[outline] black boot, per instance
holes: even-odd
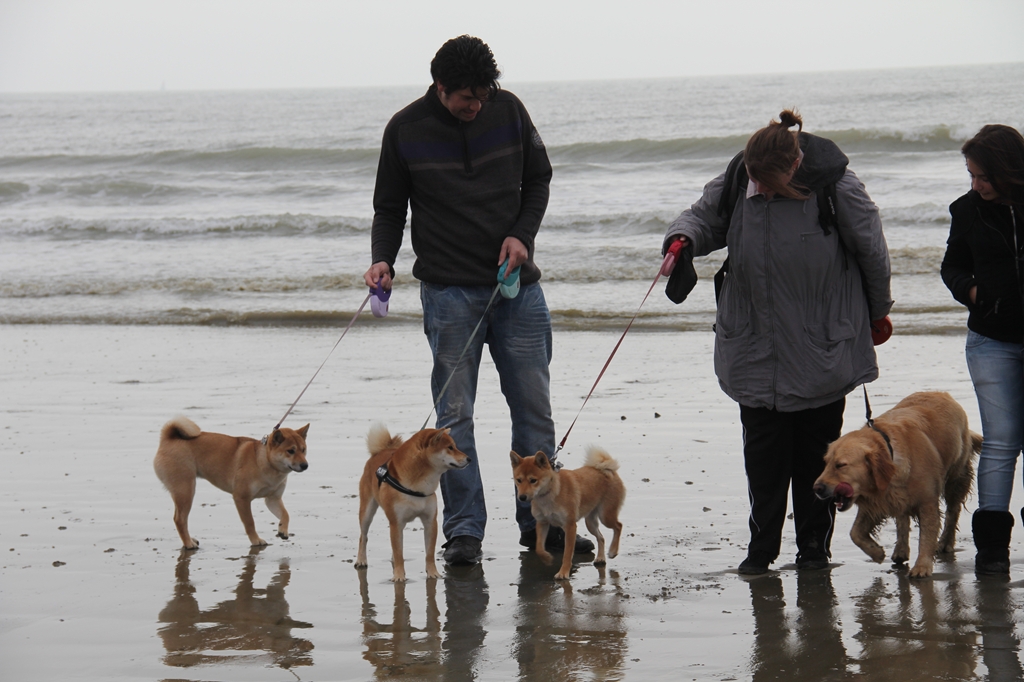
[[[972,517],[972,529],[974,541],[977,551],[975,562],[975,572],[980,575],[1008,575],[1010,570],[1009,553],[1009,546],[1012,529],[1014,525],[1014,518],[1010,512],[977,510]],[[1024,509],[1022,509],[1022,518],[1024,518]]]

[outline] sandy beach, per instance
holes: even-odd
[[[934,578],[910,582],[905,570],[872,563],[848,538],[853,511],[838,517],[831,570],[797,574],[792,526],[786,528],[782,555],[768,575],[748,580],[735,573],[749,535],[737,408],[719,389],[711,368],[711,333],[630,333],[569,438],[561,458],[570,469],[580,465],[585,444],[597,442],[618,458],[627,489],[621,554],[600,571],[582,556],[569,583],[553,581],[554,570],[517,545],[508,457],[509,423],[493,367],[482,369],[476,428],[490,515],[481,566],[448,571],[444,580],[425,579],[419,527],[406,529],[408,584],[392,585],[386,520],[378,516],[369,542],[369,569],[355,570],[357,482],[366,455],[364,437],[374,421],[409,435],[430,415],[428,346],[416,325],[391,326],[365,318],[345,338],[285,425],[310,424],[308,472],[292,475],[284,500],[292,516],[292,539],[251,551],[230,497],[201,482],[189,525],[202,548],[185,554],[171,522],[171,501],[151,470],[159,429],[172,416],[184,413],[206,430],[260,437],[272,428],[335,343],[339,329],[19,325],[0,326],[0,374],[4,385],[2,444],[8,466],[0,481],[0,652],[5,680],[848,680],[1021,680],[1019,608],[1024,597],[1024,533],[1013,538],[1011,581],[975,579],[969,523],[973,497],[962,521],[955,561],[938,561]],[[876,416],[915,390],[948,390],[966,408],[974,430],[981,428],[959,336],[896,336],[878,350],[883,376],[869,388]],[[565,433],[619,334],[615,332],[556,331],[551,388],[558,439]],[[864,404],[858,392],[848,397],[845,432],[863,425]],[[258,527],[269,538],[274,519],[261,503],[254,505]],[[891,523],[882,532],[889,551],[895,536]],[[1012,509],[1022,506],[1018,484]]]

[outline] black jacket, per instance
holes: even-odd
[[[1015,240],[1013,215],[1009,206],[983,200],[973,189],[950,205],[951,225],[946,251],[941,266],[941,276],[954,298],[969,308],[968,329],[997,341],[1024,343],[1024,311],[1022,307],[1021,264],[1017,256],[1024,243],[1024,225],[1019,225]],[[969,292],[976,285],[976,303],[970,303]]]
[[[517,237],[527,248],[530,256],[519,274],[523,285],[538,281],[542,275],[533,261],[534,240],[546,209],[552,170],[543,143],[522,103],[510,92],[501,89],[493,99],[485,103],[473,121],[464,123],[450,114],[431,87],[424,96],[399,112],[389,122],[384,133],[373,201],[375,211],[371,235],[373,261],[393,265],[402,242],[408,206],[412,211],[411,228],[412,243],[417,259],[412,272],[417,279],[436,284],[493,286],[496,282],[498,254],[506,237]]]

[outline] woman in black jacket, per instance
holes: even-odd
[[[979,404],[984,440],[978,468],[978,491],[979,507],[971,522],[976,549],[976,572],[984,574],[1009,574],[1009,545],[1014,519],[1009,509],[1016,463],[1024,444],[1024,271],[1024,138],[1016,129],[1003,125],[986,125],[962,147],[973,189],[950,205],[952,223],[940,274],[956,300],[969,308],[966,359]]]

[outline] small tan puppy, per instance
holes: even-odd
[[[197,478],[203,478],[222,490],[231,494],[252,546],[262,546],[267,544],[257,533],[251,509],[252,500],[263,497],[268,508],[279,521],[278,537],[288,539],[289,515],[282,502],[288,474],[293,471],[302,472],[308,468],[306,457],[306,436],[309,424],[296,431],[288,428],[277,429],[262,442],[248,437],[236,437],[202,431],[195,423],[184,417],[177,417],[164,425],[154,463],[155,472],[170,493],[175,507],[174,522],[185,549],[197,549],[199,543],[189,535],[188,518],[195,494]]]
[[[561,527],[565,534],[565,545],[561,567],[554,577],[560,580],[569,579],[577,530],[577,520],[586,518],[586,527],[596,537],[598,550],[594,565],[605,565],[605,540],[599,529],[598,520],[614,532],[608,555],[611,559],[617,556],[622,526],[617,517],[625,498],[625,487],[617,472],[619,465],[607,452],[595,447],[588,447],[584,466],[574,470],[555,470],[544,452],[525,458],[512,451],[510,455],[519,501],[531,501],[531,511],[537,522],[537,538],[536,553],[546,562],[550,562],[553,556],[544,548],[549,526]]]
[[[378,507],[382,507],[390,525],[394,582],[404,582],[406,578],[403,547],[403,533],[405,525],[416,518],[423,523],[426,557],[426,573],[429,578],[441,578],[434,561],[437,535],[437,502],[436,491],[442,474],[453,469],[462,469],[470,463],[469,457],[457,448],[449,429],[422,429],[405,442],[400,435],[392,437],[382,424],[372,427],[367,437],[367,444],[370,455],[359,484],[360,500],[359,516],[360,534],[356,568],[367,567],[366,551],[368,531]]]
[[[814,492],[821,499],[834,498],[839,511],[845,511],[856,502],[858,513],[850,532],[852,541],[875,561],[881,563],[886,552],[875,540],[874,533],[885,519],[894,518],[897,529],[897,542],[892,555],[892,563],[901,564],[909,560],[910,518],[917,517],[919,524],[919,546],[917,560],[909,573],[910,577],[926,577],[932,574],[935,553],[952,553],[961,509],[970,491],[973,479],[973,458],[980,450],[983,437],[969,430],[967,414],[947,392],[920,392],[912,394],[873,421],[877,430],[867,425],[843,436],[829,446],[825,459],[825,469],[814,485]],[[940,536],[940,496],[945,502],[945,522]],[[892,448],[891,455],[882,433],[888,435]]]

